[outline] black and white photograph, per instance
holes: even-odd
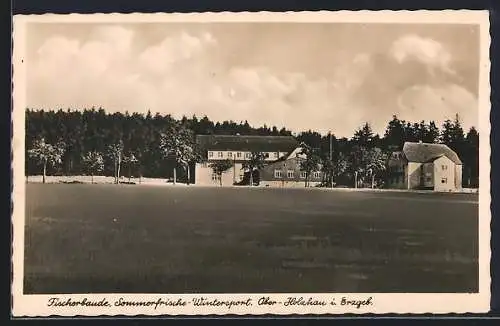
[[[487,11],[410,12],[368,12],[44,15],[14,16],[13,199],[13,279],[14,312],[21,316],[76,315],[300,314],[477,312],[488,311],[490,294],[489,37]]]

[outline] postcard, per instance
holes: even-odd
[[[20,15],[13,17],[13,172],[12,315],[17,317],[147,315],[312,315],[488,312],[490,303],[490,100],[489,17],[487,11],[373,11],[303,12]]]

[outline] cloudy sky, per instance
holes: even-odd
[[[225,23],[212,24],[188,23],[98,25],[94,24],[33,24],[29,24],[27,44],[27,106],[34,109],[102,107],[111,112],[158,112],[175,116],[207,115],[212,120],[248,121],[252,125],[285,126],[294,131],[312,129],[325,133],[331,130],[338,136],[349,136],[365,121],[370,122],[376,132],[382,132],[393,114],[410,121],[433,120],[440,122],[459,113],[465,127],[477,124],[478,109],[477,105],[479,64],[479,29],[473,25],[421,25],[313,23]]]

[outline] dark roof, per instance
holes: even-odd
[[[450,148],[447,145],[441,144],[417,143],[415,142],[405,142],[403,148],[403,152],[407,160],[410,162],[424,163],[433,161],[441,156],[445,156],[456,164],[461,165],[462,163],[460,159],[456,153]]]
[[[298,145],[298,143],[293,136],[256,136],[234,135],[196,135],[196,141],[200,148],[207,150],[221,150],[244,151],[276,152],[289,152],[294,150]]]

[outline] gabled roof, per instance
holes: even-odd
[[[280,159],[265,165],[263,168],[268,170],[276,168],[280,169],[284,166],[287,166],[288,162],[294,162],[291,164],[301,164],[299,163],[305,159],[303,158],[297,157],[293,156],[295,157],[290,157],[282,158]]]
[[[403,148],[403,152],[406,158],[409,162],[424,163],[431,162],[440,157],[445,156],[456,164],[461,165],[462,163],[456,152],[455,152],[445,144],[415,143],[417,142],[405,142]]]
[[[215,150],[247,151],[254,152],[252,151],[267,152],[292,152],[299,144],[293,136],[257,136],[235,135],[196,135],[196,141],[199,147],[205,150]]]

